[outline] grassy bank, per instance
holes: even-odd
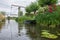
[[[26,16],[22,16],[15,19],[18,23],[24,23],[25,20],[34,20],[35,16],[34,17]]]
[[[60,8],[59,10],[60,7],[58,5],[56,9],[56,10],[51,13],[49,12],[43,13],[45,14],[39,13],[38,14],[35,18],[35,19],[38,24],[49,25],[49,24],[52,25],[59,25],[60,23]]]

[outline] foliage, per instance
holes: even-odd
[[[46,30],[43,31],[43,29],[41,35],[42,33],[42,37],[44,37],[54,39],[55,39],[59,37],[55,35],[50,33]]]
[[[28,16],[29,16],[29,13],[26,12],[25,15]]]
[[[23,12],[21,10],[19,14],[21,17],[23,14]]]
[[[0,15],[0,21],[5,21],[5,16],[1,14]]]
[[[35,2],[34,2],[32,3],[28,6],[26,8],[26,12],[31,13],[29,12],[34,12],[35,15],[36,9],[37,11],[39,7],[37,3]]]
[[[56,4],[58,0],[38,0],[38,4],[41,6],[47,5]]]
[[[38,12],[39,13],[44,13],[48,11],[48,6],[43,6],[45,7],[39,7]]]
[[[35,15],[31,13],[29,14],[30,13],[25,13],[25,17],[26,16],[34,17]]]
[[[27,13],[30,13],[31,11],[30,6],[27,6],[25,9]]]
[[[34,17],[26,16],[22,16],[20,17],[15,19],[16,21],[20,23],[24,23],[25,20],[34,20],[36,18]]]
[[[1,11],[0,12],[0,21],[5,22],[5,13],[7,12]]]
[[[5,13],[7,12],[1,11],[0,14],[3,14],[5,17]]]
[[[60,5],[57,5],[57,12],[59,12],[60,14]]]
[[[36,9],[37,11],[39,7],[37,3],[35,2],[33,3],[31,3],[30,6],[31,11],[34,12],[35,15]]]
[[[37,14],[36,19],[37,23],[42,24],[50,24],[50,22],[53,26],[54,23],[56,25],[60,23],[60,14],[56,11],[52,13],[46,12],[48,13],[42,14],[38,13],[38,16]]]

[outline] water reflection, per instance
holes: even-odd
[[[1,31],[3,27],[5,24],[5,22],[0,22],[0,34],[1,32]]]
[[[22,30],[23,24],[18,23],[18,35],[21,36],[20,34],[20,30]]]
[[[59,40],[59,37],[57,39],[45,38],[44,37],[41,37],[42,35],[41,35],[42,32],[41,30],[46,30],[49,31],[51,33],[56,35],[56,31],[60,30],[57,27],[56,28],[52,28],[52,27],[46,27],[46,26],[45,27],[40,25],[23,24],[20,27],[22,27],[21,29],[25,29],[26,32],[25,35],[28,35],[28,37],[30,37],[30,40]],[[23,28],[23,27],[25,27]],[[22,34],[24,33],[24,32]],[[19,24],[20,25],[20,24]],[[21,30],[20,30],[21,31]]]
[[[30,35],[27,35],[27,29],[26,29],[24,24],[20,24],[19,22],[18,27],[18,34],[21,40],[30,40],[32,39],[28,36]]]
[[[29,39],[27,38],[29,40],[41,40],[41,38],[40,34],[38,34],[36,27],[35,29],[36,25],[24,24],[19,25],[21,24],[19,24],[18,28],[19,32],[18,30],[19,36],[24,36],[25,34],[25,37],[29,37]]]
[[[40,40],[40,37],[38,37],[39,35],[37,32],[36,28],[35,30],[36,25],[25,25],[25,27],[29,30],[27,32],[31,39],[34,40]]]
[[[47,30],[51,32],[49,33],[52,33],[56,35],[56,31],[60,32],[60,31],[59,27],[54,28],[41,26],[42,25],[36,25],[26,24],[22,24],[15,22],[17,21],[11,20],[10,20],[9,24],[7,19],[5,23],[0,23],[0,40],[60,40],[59,36],[57,39],[50,39],[42,37],[41,38],[41,33],[42,31],[40,30]],[[8,36],[7,37],[7,35],[8,35]]]

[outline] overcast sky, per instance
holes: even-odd
[[[12,4],[14,4],[22,6],[26,6],[30,4],[32,2],[37,1],[35,0],[0,0],[0,11],[3,11],[10,12],[11,3]],[[12,10],[12,13],[17,13],[17,8],[15,6]],[[24,8],[21,8],[22,11],[25,11]],[[59,1],[60,1],[60,0],[59,0]]]
[[[24,7],[28,5],[32,2],[37,1],[35,0],[0,0],[0,11],[3,11],[10,12],[10,8],[12,4],[21,5],[19,6],[24,6]],[[17,13],[17,7],[13,7],[15,8],[12,8],[12,13]],[[24,8],[21,8],[22,11],[25,11]]]

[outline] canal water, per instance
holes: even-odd
[[[28,36],[30,35],[26,35],[27,31],[27,30],[24,25],[22,25],[18,24],[15,20],[10,20],[10,21],[9,23],[7,19],[5,23],[6,24],[1,23],[0,28],[0,40],[30,40],[32,39]]]
[[[52,39],[42,38],[41,38],[40,34],[40,30],[37,30],[40,28],[36,29],[36,25],[32,25],[20,24],[15,21],[16,20],[10,20],[9,23],[7,19],[5,23],[0,23],[0,40],[50,40]]]

